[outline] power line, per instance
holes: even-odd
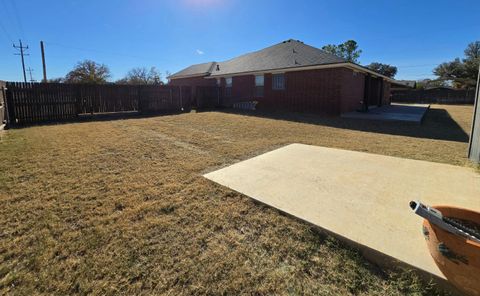
[[[11,6],[12,6],[14,11],[14,15],[18,24],[22,37],[26,37],[25,36],[22,24],[18,10],[16,6],[15,2],[16,1],[10,0]]]
[[[19,50],[21,52],[14,55],[20,55],[21,57],[22,67],[23,71],[24,81],[26,84],[27,80],[25,66],[24,56],[28,55],[30,54],[25,54],[25,51],[29,49],[28,45],[23,47],[21,39],[20,41],[19,39],[19,44],[18,46],[14,44],[13,45],[14,48]]]
[[[9,7],[4,0],[2,0],[0,1],[3,6],[5,13],[5,18],[3,19],[7,19],[8,17],[7,23],[13,25],[14,28],[15,26],[17,30],[14,30],[19,34],[17,35],[22,35],[21,29],[18,24],[18,20],[17,21],[11,16],[13,15],[11,7]],[[15,24],[16,22],[17,24]]]
[[[65,45],[57,43],[49,42],[43,42],[46,44],[60,47],[72,49],[81,51],[94,52],[103,54],[120,56],[134,58],[152,62],[154,59],[157,63],[157,60],[152,58],[138,56],[134,55],[130,55],[121,53],[111,52],[101,50],[85,48],[82,48],[74,46]]]
[[[426,64],[410,65],[402,65],[396,66],[399,68],[407,68],[422,67],[437,66],[441,64],[439,63],[437,64]]]
[[[0,26],[4,32],[6,36],[10,41],[12,43],[14,42],[13,39],[6,29],[2,22],[0,20]]]

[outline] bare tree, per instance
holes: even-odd
[[[162,84],[161,75],[156,69],[155,67],[151,67],[149,70],[144,67],[138,67],[130,70],[125,77],[121,79],[116,82],[118,84],[124,84],[143,85]]]

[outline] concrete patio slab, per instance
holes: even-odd
[[[399,121],[410,122],[420,124],[424,117],[430,106],[427,104],[400,104],[392,103],[391,105],[379,107],[372,108],[367,112],[357,112],[357,111],[345,113],[340,116],[347,118],[363,119],[372,120],[395,121]]]
[[[470,168],[365,153],[298,144],[293,144],[204,175],[209,179],[301,219],[309,222],[360,245],[397,259],[426,272],[444,278],[428,252],[421,230],[422,220],[409,209],[409,200],[418,200],[431,205],[448,204],[480,211],[480,176]]]

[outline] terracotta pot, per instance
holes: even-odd
[[[423,227],[423,232],[430,252],[436,264],[448,280],[450,282],[461,291],[467,295],[480,296],[480,244],[445,231],[436,226],[431,224],[426,220],[424,220]],[[444,206],[432,206],[437,209],[445,216],[451,218],[457,218],[471,221],[480,225],[480,213],[460,208]]]

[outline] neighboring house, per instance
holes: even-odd
[[[417,82],[414,80],[396,80],[395,82],[391,84],[391,91],[409,90],[414,89],[417,87]]]
[[[224,62],[212,62],[191,66],[168,77],[171,84],[177,85],[200,86],[219,86],[221,94],[221,105],[230,106],[238,102],[258,101],[257,109],[270,110],[283,110],[314,113],[338,114],[363,108],[367,106],[390,104],[390,86],[395,80],[316,48],[299,41],[291,39],[255,52],[249,53]]]

